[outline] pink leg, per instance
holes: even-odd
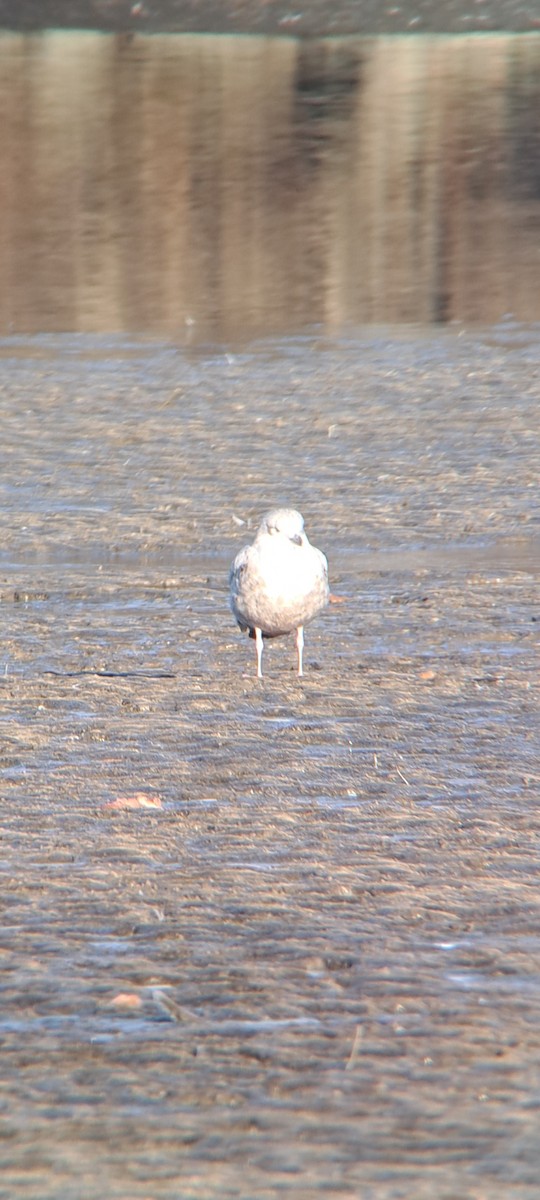
[[[257,677],[262,679],[262,657],[264,645],[262,633],[259,628],[255,628],[255,635],[257,655]]]
[[[298,656],[298,675],[303,677],[303,655],[304,637],[303,626],[299,626],[296,633],[296,644]]]

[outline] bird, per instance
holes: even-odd
[[[328,603],[329,595],[327,559],[321,551],[310,544],[304,529],[304,519],[299,511],[289,508],[274,508],[264,515],[252,544],[246,546],[236,555],[230,571],[230,607],[240,629],[255,639],[257,655],[257,677],[262,678],[262,658],[265,638],[273,638],[295,631],[299,676],[303,676],[304,625],[315,617]]]

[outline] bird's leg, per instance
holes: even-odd
[[[304,635],[303,626],[298,626],[296,633],[296,644],[298,656],[298,675],[303,677],[303,657]]]
[[[257,677],[262,679],[262,657],[264,645],[263,640],[262,632],[260,628],[255,627],[255,635],[257,655]]]

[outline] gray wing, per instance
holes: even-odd
[[[247,566],[250,546],[245,546],[237,555],[234,560],[230,569],[229,576],[229,584],[231,591],[236,589],[241,577]]]
[[[231,610],[238,624],[242,630],[248,629],[249,625],[239,610],[238,606],[238,602],[242,587],[242,583],[248,567],[249,552],[251,547],[246,545],[237,555],[232,564],[229,575],[229,583],[230,589],[229,602]]]
[[[313,547],[319,557],[321,569],[321,573],[325,583],[328,587],[328,562],[326,557],[322,551],[317,548]]]

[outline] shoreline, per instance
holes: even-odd
[[[285,0],[269,3],[259,0],[206,0],[202,5],[194,0],[46,0],[30,0],[23,6],[16,0],[0,0],[0,30],[17,32],[37,32],[48,29],[85,29],[116,33],[220,33],[311,38],[338,36],[363,36],[397,34],[462,34],[495,32],[540,33],[540,14],[535,3],[521,3],[517,0],[496,0],[488,4],[451,0],[442,7],[438,0],[409,0],[404,4],[381,4],[376,0],[339,0],[330,7],[324,0],[309,0],[301,6],[292,6]]]

